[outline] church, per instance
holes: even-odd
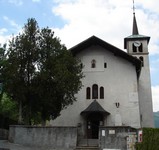
[[[78,100],[62,111],[60,116],[54,120],[50,121],[52,126],[73,126],[78,127],[78,133],[81,138],[90,139],[98,139],[99,133],[99,127],[103,126],[107,127],[111,126],[112,127],[128,126],[137,129],[144,127],[154,127],[152,104],[151,86],[150,75],[149,57],[148,46],[150,37],[139,34],[136,20],[135,13],[133,13],[133,20],[132,35],[124,38],[124,48],[126,52],[110,44],[95,36],[92,36],[89,38],[76,45],[70,49],[74,57],[80,59],[84,67],[83,68],[84,77],[82,80],[82,88],[76,96]]]

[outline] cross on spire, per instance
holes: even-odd
[[[134,0],[133,1],[133,26],[132,35],[138,35],[139,34],[138,30],[137,23],[135,15],[135,9]]]
[[[133,1],[133,14],[135,14],[135,9],[134,0]]]

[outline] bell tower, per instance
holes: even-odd
[[[129,37],[124,38],[124,49],[126,49],[128,54],[133,56],[137,58],[141,61],[142,66],[141,67],[141,71],[140,75],[138,79],[138,88],[139,102],[140,114],[141,126],[144,127],[154,127],[153,111],[152,106],[152,100],[151,87],[150,74],[149,57],[148,46],[150,38],[149,36],[146,36],[139,34],[137,24],[135,13],[134,2],[133,3],[133,22],[132,35],[128,36]]]

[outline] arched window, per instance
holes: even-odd
[[[92,87],[92,99],[98,99],[98,85],[96,84],[95,83]]]
[[[142,63],[142,66],[144,66],[144,59],[141,55],[139,58]]]
[[[104,68],[107,68],[107,63],[105,61],[104,66]]]
[[[138,48],[139,53],[140,52],[143,52],[143,48],[142,43],[141,44]]]
[[[100,87],[100,99],[104,99],[104,87]]]
[[[91,62],[91,68],[96,68],[96,60],[93,59]]]
[[[86,90],[86,99],[90,99],[90,94],[91,90],[90,92],[90,87],[87,87]]]
[[[137,47],[133,44],[132,46],[133,52],[137,52]]]

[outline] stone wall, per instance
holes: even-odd
[[[8,138],[8,130],[4,129],[0,129],[0,140],[7,140]]]
[[[119,126],[115,126],[117,127],[100,127],[99,132],[99,138],[100,148],[105,150],[109,149],[120,150],[135,150],[132,148],[134,148],[137,137],[136,138],[137,132],[137,130],[133,128],[129,127]]]
[[[75,127],[43,127],[25,126],[10,126],[9,135],[9,141],[13,143],[18,144],[32,146],[38,146],[36,147],[43,146],[47,147],[46,146],[54,148],[60,148],[67,149],[74,148],[76,147],[77,139],[77,128]]]

